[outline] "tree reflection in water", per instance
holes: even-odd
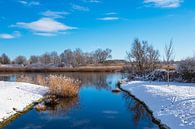
[[[107,79],[109,75],[107,74],[109,73],[53,73],[49,74],[43,73],[33,73],[35,74],[29,73],[31,74],[16,74],[16,81],[19,82],[26,82],[34,84],[43,85],[47,86],[47,81],[46,81],[48,76],[51,75],[64,75],[68,77],[81,80],[82,83],[81,87],[83,86],[88,87],[86,86],[93,87],[91,86],[97,87],[95,88],[99,90],[104,89],[109,90],[112,88],[108,85],[112,82],[110,81],[109,83]]]
[[[139,102],[134,100],[130,97],[129,96],[126,92],[125,94],[124,92],[123,97],[124,98],[127,109],[131,111],[133,114],[133,120],[136,126],[137,125],[138,125],[141,120],[141,119],[145,119],[147,118],[152,119],[150,114],[146,111],[145,107]]]
[[[47,80],[47,76],[46,76],[43,74],[17,74],[16,77],[16,81],[19,82],[25,82],[33,84],[42,85],[47,86],[48,82],[45,80]]]
[[[147,112],[146,108],[142,106],[139,102],[134,99],[127,94],[126,93],[114,94],[109,90],[115,87],[117,81],[123,77],[123,74],[111,73],[51,73],[54,75],[65,75],[72,78],[78,79],[82,81],[81,91],[78,98],[70,98],[60,99],[59,104],[47,108],[46,112],[40,112],[40,113],[35,110],[30,111],[15,121],[10,124],[7,128],[8,129],[12,128],[17,129],[26,128],[37,128],[34,126],[40,125],[40,128],[44,129],[46,128],[51,129],[55,128],[70,129],[80,129],[89,128],[93,129],[97,128],[126,129],[137,128],[135,129],[148,128],[156,128],[157,126],[153,123],[151,119],[151,115]],[[21,75],[21,74],[15,74],[15,81],[20,81],[32,83],[41,85],[40,81],[46,83],[44,80],[50,75],[50,73],[26,73]],[[106,116],[102,115],[102,111],[106,110],[107,112]],[[115,116],[113,113],[118,112]],[[83,88],[85,87],[91,87],[89,88]]]
[[[19,82],[25,82],[34,84],[47,86],[48,82],[47,79],[49,75],[64,75],[68,77],[81,80],[82,83],[81,88],[82,86],[89,87],[94,87],[98,90],[104,89],[105,90],[110,90],[113,82],[113,80],[109,80],[109,74],[107,73],[53,73],[49,74],[43,73],[37,73],[31,74],[33,73],[27,74],[29,73],[25,73],[23,74],[16,74],[16,81]],[[48,112],[52,114],[50,115],[57,115],[62,112],[64,113],[67,112],[73,108],[78,107],[79,105],[79,99],[77,96],[76,98],[60,99],[60,100],[59,104],[49,107],[48,108]],[[110,79],[114,78],[112,77],[114,76],[110,76]]]
[[[47,107],[47,111],[48,111],[50,115],[55,116],[57,116],[62,113],[65,114],[71,110],[71,109],[75,108],[79,108],[79,97],[73,97],[75,98],[61,99],[60,99],[58,104],[50,106]]]
[[[65,73],[64,75],[68,76],[68,77],[81,80],[82,84],[81,86],[85,86],[85,87],[89,86],[90,87],[95,86],[97,90],[105,89],[109,90],[111,88],[108,86],[107,79],[108,73]]]
[[[8,75],[4,74],[2,75],[0,75],[0,81],[15,81],[15,76],[13,75],[6,74]]]

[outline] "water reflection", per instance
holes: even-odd
[[[15,81],[15,75],[11,75],[7,74],[9,75],[3,74],[1,75],[0,76],[0,81]]]
[[[41,85],[46,86],[48,85],[48,80],[47,82],[48,75],[40,74],[20,74],[22,75],[17,74],[16,76],[16,80],[14,81],[19,82],[25,82],[33,84]]]
[[[55,116],[56,116],[62,113],[62,111],[64,115],[65,114],[69,111],[74,108],[79,108],[79,97],[75,97],[75,98],[62,99],[62,98],[60,99],[58,104],[50,106],[47,107],[47,110],[50,115]]]
[[[37,112],[36,110],[32,110],[25,114],[20,117],[4,128],[7,129],[13,129],[30,128],[51,129],[57,128],[60,129],[116,129],[135,129],[158,128],[158,126],[151,121],[151,116],[139,102],[135,100],[127,94],[122,92],[123,93],[116,94],[112,93],[110,89],[114,88],[116,85],[118,80],[124,76],[119,73],[112,74],[108,73],[51,73],[57,75],[65,75],[69,77],[81,80],[82,84],[80,92],[78,97],[70,99],[71,98],[60,99],[60,103],[54,106],[48,107],[45,112]],[[15,81],[23,81],[32,83],[39,84],[45,80],[50,74],[38,73],[32,74],[21,74],[9,75],[15,77]]]
[[[141,119],[146,118],[150,119],[150,121],[151,119],[152,121],[151,116],[146,110],[142,104],[140,102],[136,101],[130,97],[129,96],[129,95],[125,93],[124,95],[123,93],[123,98],[124,98],[127,109],[133,113],[133,121],[135,125],[138,125]]]
[[[94,86],[95,87],[99,90],[103,89],[110,90],[114,84],[118,81],[119,76],[121,76],[121,74],[116,74],[116,76],[113,76],[113,74],[103,73],[48,73],[33,73],[27,74],[29,73],[24,73],[22,74],[6,75],[1,75],[0,78],[1,81],[10,81],[25,82],[34,84],[43,85],[47,86],[48,82],[47,81],[48,76],[51,75],[64,75],[68,77],[81,80],[82,84],[81,86],[90,87]],[[112,77],[109,77],[110,76]]]

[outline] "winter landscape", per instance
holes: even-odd
[[[166,123],[170,128],[180,129],[181,128],[189,129],[194,128],[194,124],[195,120],[194,121],[195,103],[195,99],[194,101],[195,93],[194,83],[189,84],[183,83],[171,83],[170,86],[167,86],[167,83],[159,82],[133,81],[128,83],[121,87],[123,88],[142,101],[147,105],[148,105],[149,109],[152,110],[155,117],[162,121],[162,123]]]
[[[57,0],[53,1],[49,0],[8,0],[6,1],[0,1],[0,112],[0,128],[5,129],[99,129],[195,129],[195,39],[193,34],[195,33],[195,2],[184,0],[127,0],[123,1],[117,0],[80,0],[76,1],[70,0]]]

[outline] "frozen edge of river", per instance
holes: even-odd
[[[0,103],[0,124],[2,123],[11,117],[12,117],[18,113],[25,111],[31,104],[38,101],[43,98],[46,93],[48,92],[48,88],[43,86],[26,83],[18,82],[10,82],[0,81],[0,98],[1,96]]]
[[[137,98],[141,101],[145,103],[149,109],[153,112],[154,117],[158,119],[164,124],[168,126],[173,129],[193,129],[195,125],[195,117],[194,119],[193,114],[195,111],[195,84],[193,83],[171,83],[168,87],[166,82],[157,82],[137,81],[132,81],[122,85],[121,86],[122,89],[128,91]]]

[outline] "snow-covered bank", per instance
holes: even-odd
[[[195,129],[195,83],[170,83],[170,87],[169,85],[168,87],[166,82],[155,82],[137,81],[133,81],[128,83],[121,86],[122,89],[129,91],[132,95],[136,96],[139,100],[144,102],[153,113],[154,117],[160,120],[164,124],[168,126],[172,129]]]
[[[0,81],[0,122],[2,122],[4,120],[17,113],[17,111],[22,111],[29,105],[38,100],[42,98],[44,94],[46,94],[48,90],[48,88],[42,86],[25,83],[15,82],[6,82]]]

